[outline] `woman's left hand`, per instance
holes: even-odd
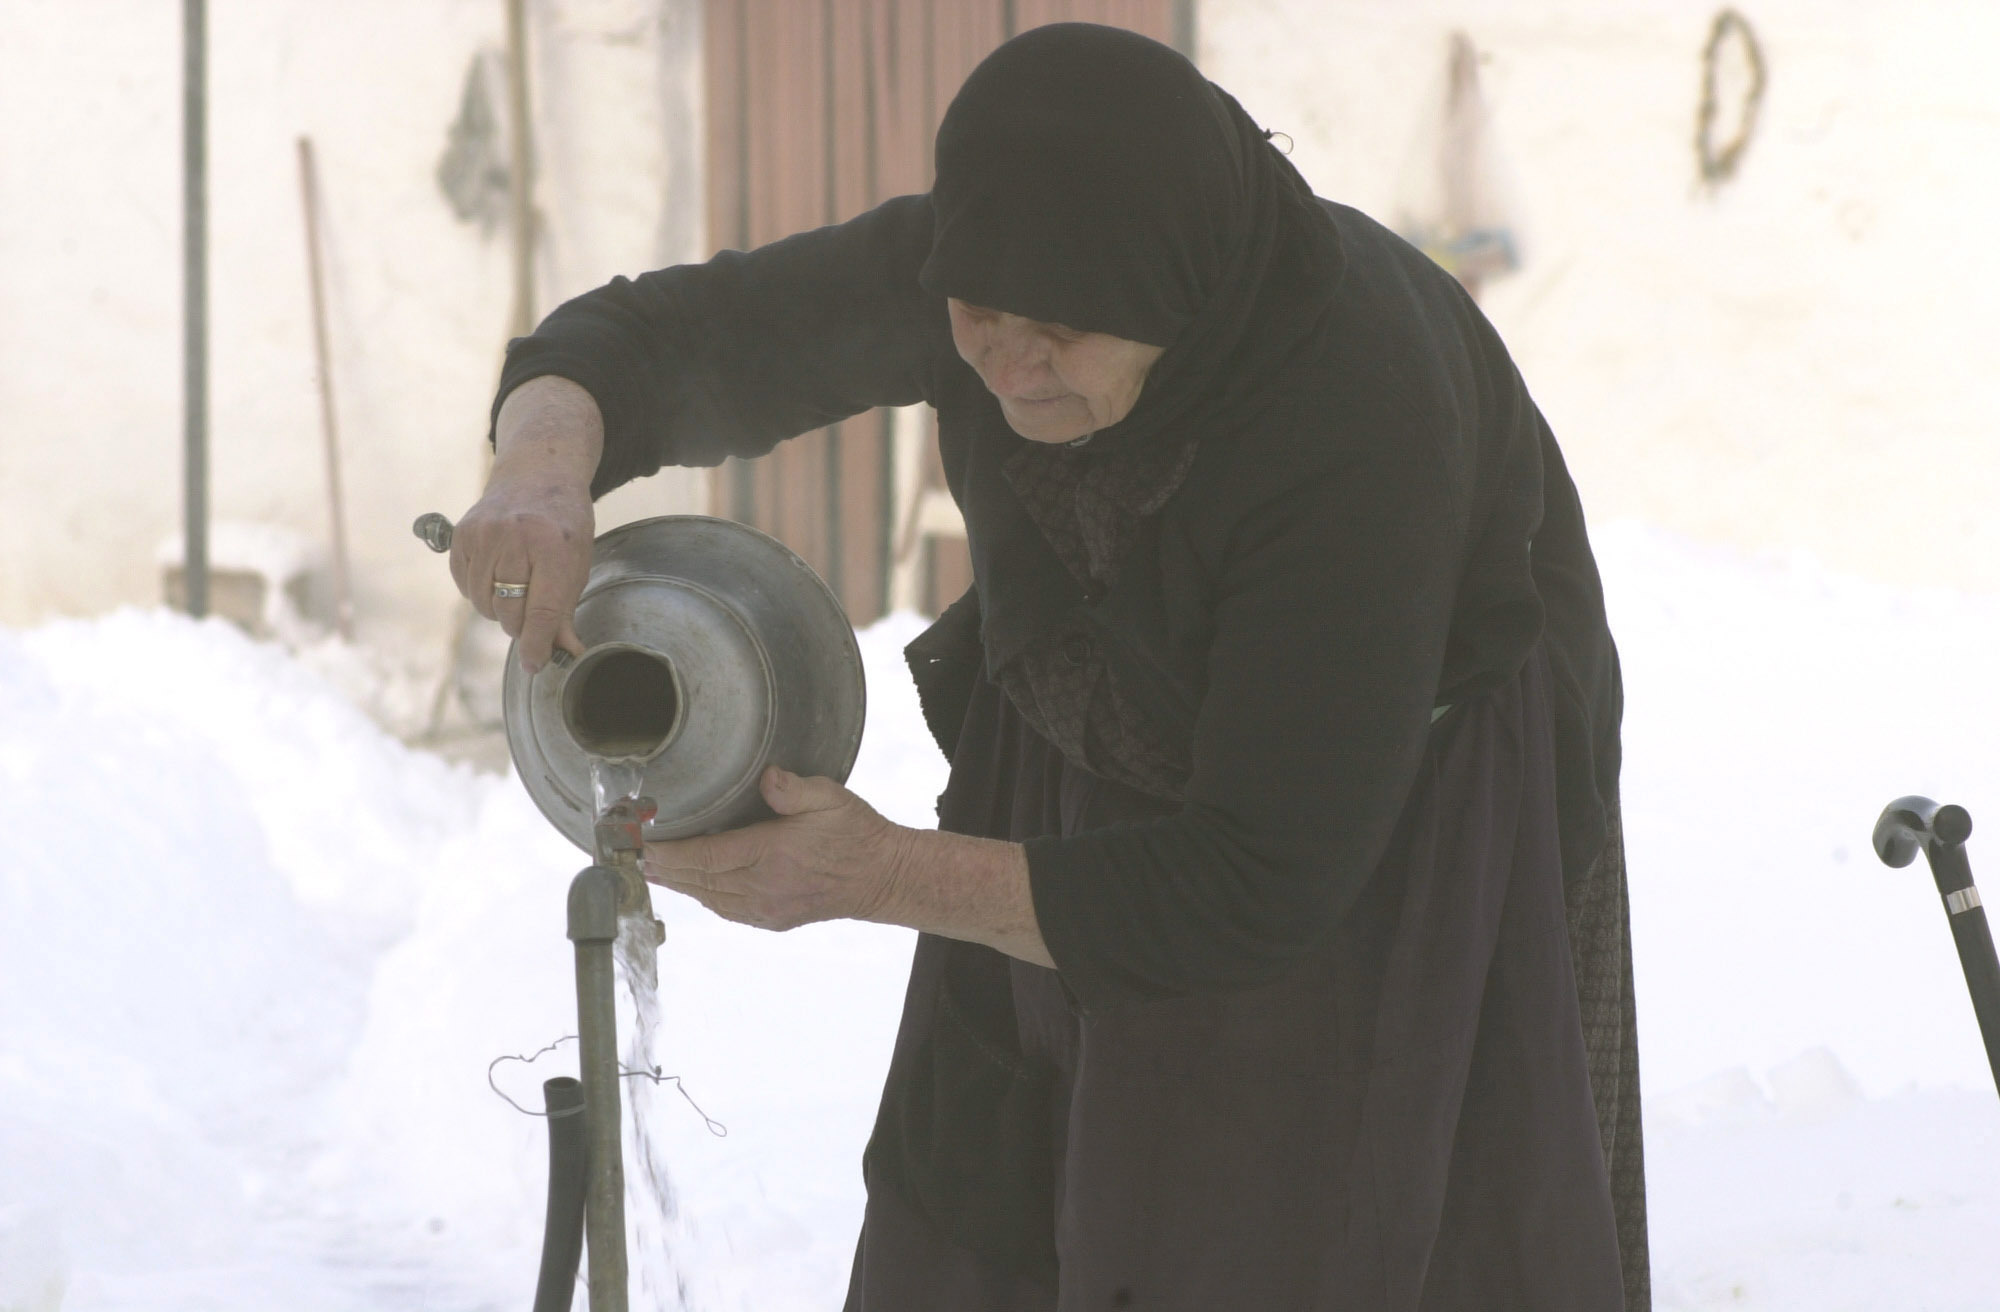
[[[872,919],[888,903],[915,833],[890,823],[854,793],[827,777],[799,777],[772,765],[760,778],[760,791],[778,818],[720,834],[646,844],[643,871],[649,882],[688,895],[725,919],[777,931],[834,918]]]

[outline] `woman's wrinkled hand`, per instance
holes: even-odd
[[[482,616],[498,621],[506,633],[517,639],[522,666],[531,674],[547,662],[555,646],[579,656],[585,650],[573,627],[575,609],[589,575],[594,538],[594,511],[587,489],[545,479],[496,476],[481,499],[461,518],[453,531],[450,564],[455,583]],[[496,594],[495,584],[526,584],[526,596],[512,597]]]
[[[481,616],[498,621],[506,633],[517,639],[523,668],[532,674],[547,662],[556,646],[578,656],[585,650],[573,627],[576,606],[589,576],[594,543],[594,512],[589,489],[604,445],[602,418],[594,399],[580,384],[550,374],[532,379],[509,392],[496,418],[496,455],[484,495],[459,521],[452,536],[450,564],[455,583]],[[527,588],[524,596],[503,596],[495,591],[496,584]]]
[[[648,881],[691,897],[725,919],[777,932],[832,918],[878,919],[894,897],[915,833],[889,822],[853,792],[826,777],[799,777],[772,765],[760,779],[760,790],[778,818],[720,834],[647,844],[643,870]]]

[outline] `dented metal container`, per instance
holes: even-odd
[[[517,772],[544,815],[582,850],[593,850],[593,758],[628,762],[642,774],[640,790],[659,806],[644,836],[660,840],[734,828],[770,816],[757,787],[762,770],[772,762],[797,774],[845,780],[858,750],[866,708],[863,670],[852,627],[834,594],[806,563],[775,539],[736,522],[701,516],[668,516],[627,524],[600,536],[574,625],[587,650],[580,658],[527,675],[510,647],[502,694],[506,734]]]

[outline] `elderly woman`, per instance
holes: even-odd
[[[933,404],[949,488],[964,512],[976,585],[908,650],[928,721],[953,768],[935,832],[894,827],[833,781],[768,772],[763,789],[779,819],[728,834],[651,846],[648,875],[730,918],[773,929],[843,916],[922,931],[879,1117],[863,1162],[869,1197],[847,1307],[874,1312],[1148,1309],[1608,1309],[1648,1302],[1624,889],[1615,804],[1621,691],[1577,499],[1552,438],[1494,332],[1451,278],[1357,211],[1318,200],[1238,104],[1167,47],[1115,29],[1060,24],[1010,40],[972,73],[939,128],[935,186],[828,229],[611,284],[564,306],[509,352],[496,411],[493,482],[458,532],[452,564],[464,592],[514,634],[530,667],[577,643],[569,620],[587,570],[592,496],[660,467],[742,457],[875,405]]]

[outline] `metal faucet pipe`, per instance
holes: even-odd
[[[585,1198],[585,1224],[590,1312],[627,1312],[628,1305],[619,1083],[614,988],[613,944],[618,934],[620,875],[609,867],[595,864],[576,875],[569,889],[567,934],[574,946],[584,1127],[589,1167]]]

